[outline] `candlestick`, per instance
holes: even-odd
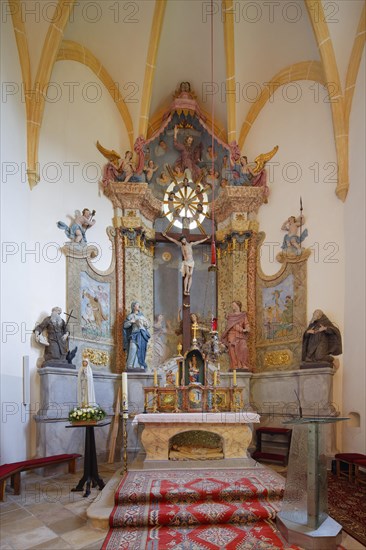
[[[217,384],[217,371],[214,371],[213,384],[215,387]]]
[[[158,375],[156,367],[154,370],[154,376],[153,380],[154,386],[157,386],[158,384]]]
[[[237,384],[237,374],[236,370],[233,370],[233,385],[236,386]]]
[[[123,372],[122,375],[122,411],[128,411],[128,385],[127,372]]]
[[[179,368],[176,372],[175,380],[175,384],[178,388],[179,384]]]

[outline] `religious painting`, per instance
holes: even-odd
[[[82,334],[84,338],[93,339],[108,338],[111,336],[110,331],[110,283],[96,281],[89,276],[86,272],[82,271],[80,274],[80,313]]]
[[[198,386],[190,386],[186,394],[186,407],[185,407],[188,412],[199,412],[204,410],[204,392],[202,388]]]
[[[177,399],[177,393],[175,389],[169,389],[165,388],[159,390],[158,397],[158,410],[161,412],[171,412],[175,410],[178,406]]]
[[[290,337],[293,331],[294,315],[294,277],[291,273],[285,279],[275,286],[262,289],[262,309],[263,313],[262,322],[263,335],[266,340],[282,340]]]

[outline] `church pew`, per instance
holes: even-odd
[[[0,466],[0,501],[4,501],[5,497],[5,488],[7,479],[11,478],[11,486],[14,490],[14,495],[19,495],[21,491],[21,472],[58,464],[68,463],[68,469],[69,473],[75,473],[76,469],[76,459],[82,456],[75,453],[73,454],[63,454],[50,457],[45,457],[32,459],[14,463],[4,464]]]

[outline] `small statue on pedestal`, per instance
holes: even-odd
[[[91,368],[88,359],[84,357],[80,368],[78,372],[78,379],[77,398],[79,407],[86,407],[91,406],[93,407],[97,405],[95,395],[92,369]]]
[[[62,309],[59,307],[52,308],[51,316],[46,317],[34,330],[36,341],[45,347],[44,360],[43,366],[55,366],[65,368],[71,368],[75,369],[75,367],[72,363],[72,360],[76,354],[77,348],[71,351],[68,351],[68,341],[69,333],[67,330],[67,325],[61,317]],[[48,339],[42,334],[45,329],[47,332]]]
[[[334,362],[334,356],[342,354],[342,343],[340,331],[328,318],[321,310],[317,309],[314,312],[309,325],[303,336],[302,349],[302,362],[299,368],[312,368],[332,366]]]

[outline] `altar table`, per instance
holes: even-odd
[[[176,435],[184,432],[195,431],[210,432],[220,436],[223,443],[224,458],[248,458],[247,450],[252,438],[252,431],[251,424],[260,422],[260,418],[258,414],[251,412],[231,412],[209,413],[202,412],[198,413],[162,413],[140,414],[135,417],[132,423],[134,425],[144,424],[144,429],[140,438],[146,454],[146,461],[153,460],[169,460],[170,441]]]

